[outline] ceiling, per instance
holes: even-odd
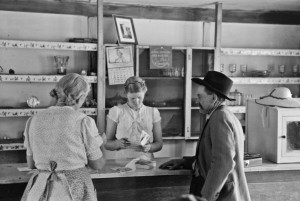
[[[300,0],[221,0],[218,2],[222,3],[222,8],[225,10],[246,10],[251,11],[255,10],[260,11],[296,11],[300,12]],[[214,8],[213,3],[217,2],[213,0],[103,0],[104,3],[115,3],[134,4],[138,4],[156,6],[162,6],[183,7],[197,7],[210,8]],[[92,1],[94,0],[89,0]]]

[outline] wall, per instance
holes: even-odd
[[[89,20],[83,16],[59,15],[34,13],[6,12],[0,11],[0,24],[1,28],[0,39],[36,40],[49,41],[66,41],[70,38],[76,37],[80,38],[89,36],[96,37],[95,18]],[[213,47],[214,23],[190,22],[138,19],[134,19],[134,23],[139,44],[144,45],[200,46],[204,45]],[[222,27],[222,43],[223,47],[242,47],[265,48],[299,48],[299,36],[300,26],[284,25],[240,24],[228,24],[224,23]],[[67,69],[72,72],[79,72],[87,66],[87,52],[64,51],[60,52],[56,51],[41,50],[3,49],[0,50],[0,64],[7,72],[9,68],[13,68],[17,73],[55,74],[53,56],[59,54],[64,54],[70,56],[70,61]],[[41,107],[52,105],[52,101],[49,97],[48,93],[52,88],[54,84],[31,84],[1,83],[0,88],[0,100],[1,106],[10,107],[18,107],[24,105],[27,98],[32,95],[36,95],[41,101]],[[256,69],[266,69],[269,64],[274,64],[274,70],[273,75],[278,77],[277,66],[280,62],[289,66],[295,63],[300,64],[299,58],[268,57],[264,58],[260,57],[236,57],[230,56],[222,58],[221,63],[225,63],[225,73],[229,75],[227,68],[229,63],[236,63],[238,66],[238,72],[234,75],[239,75],[239,64],[246,63],[249,67],[249,71]],[[195,149],[196,141],[171,140],[165,140],[163,151],[156,153],[156,157],[169,156],[174,156],[179,157],[183,155],[193,155]],[[0,123],[0,137],[7,136],[11,138],[21,138],[26,118],[1,118]],[[266,94],[278,85],[252,86],[233,86],[244,93],[254,94],[258,97]],[[117,38],[112,18],[104,18],[104,43],[116,44]],[[298,87],[289,85],[294,95],[299,93]],[[112,153],[108,153],[107,157],[113,157]]]

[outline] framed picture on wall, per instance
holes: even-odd
[[[137,44],[137,39],[134,26],[133,21],[131,17],[121,16],[113,15],[113,17],[115,24],[117,32],[118,38],[119,43],[122,44],[122,43],[127,44]]]

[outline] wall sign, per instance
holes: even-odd
[[[172,68],[172,47],[170,46],[150,46],[150,69],[161,69]]]

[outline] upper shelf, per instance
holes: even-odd
[[[232,79],[234,84],[272,84],[300,84],[300,77],[230,77],[230,79]],[[199,77],[197,78],[203,79],[203,77]]]
[[[55,50],[63,50],[82,51],[97,51],[97,44],[93,43],[81,43],[61,42],[56,42],[36,41],[32,41],[12,40],[0,40],[0,48],[17,48],[36,49]]]
[[[106,1],[101,4],[99,12],[103,11],[103,16],[110,17],[114,14],[117,15],[130,16],[134,18],[171,20],[198,21],[215,22],[215,11],[213,6],[208,7],[208,5],[198,6],[193,7],[183,3],[179,7],[179,5],[166,4],[164,0],[162,4],[150,5],[147,3],[136,0],[126,4],[126,2]],[[0,0],[0,6],[1,10],[40,13],[69,14],[67,15],[80,15],[92,17],[96,17],[98,15],[97,8],[97,1],[95,0],[46,0],[20,0],[16,1],[6,0]],[[300,24],[300,12],[296,11],[261,10],[250,10],[241,8],[229,9],[225,9],[222,11],[223,15],[222,20],[224,22],[253,23],[282,24]]]
[[[298,77],[230,77],[233,81],[234,84],[300,84],[300,78]]]
[[[0,117],[27,117],[32,116],[40,111],[44,110],[46,108],[27,108],[7,109],[1,109],[0,107]],[[97,108],[81,108],[78,110],[84,113],[84,114],[94,116],[92,115],[97,115]]]
[[[241,48],[221,48],[221,54],[224,55],[238,55],[243,56],[241,55],[259,56],[300,56],[300,50],[298,49],[259,49]]]
[[[62,75],[18,75],[12,74],[14,75],[6,74],[1,74],[0,72],[0,82],[23,82],[34,83],[32,82],[41,83],[46,83],[57,82],[64,76]],[[85,76],[89,83],[97,83],[97,76]]]

